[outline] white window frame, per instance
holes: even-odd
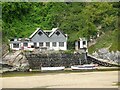
[[[42,47],[43,47],[43,42],[39,42],[39,46]]]
[[[50,42],[46,42],[46,47],[50,47]]]
[[[64,47],[64,42],[59,42],[59,47]]]
[[[13,49],[14,48],[19,48],[20,45],[18,44],[20,43],[13,43]],[[17,44],[18,46],[17,47],[15,46],[14,45]]]
[[[28,42],[24,42],[23,45],[24,47],[28,47]],[[26,44],[26,45],[25,46],[25,44]]]
[[[57,47],[57,42],[52,42],[52,47]]]

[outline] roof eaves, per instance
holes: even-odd
[[[53,33],[52,31],[52,34],[48,37],[51,37],[55,32],[56,31],[58,30],[60,32],[66,37],[68,36],[66,35],[62,32],[62,31],[57,28]]]
[[[29,38],[32,38],[40,29],[41,28],[37,28],[34,32],[34,33],[31,34]]]
[[[55,32],[56,30],[57,32],[58,28],[53,28],[51,34],[50,32],[49,37],[51,37]]]

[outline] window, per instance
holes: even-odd
[[[38,35],[42,36],[40,35],[44,34],[40,31],[39,33],[38,31]]]
[[[14,41],[14,39],[9,40],[12,41]]]
[[[34,48],[33,44],[32,46],[31,44],[31,48]]]
[[[55,47],[56,47],[56,42],[52,42],[52,46]]]
[[[13,48],[19,48],[19,43],[13,43]]]
[[[23,46],[27,47],[29,45],[27,44],[29,43],[25,42],[24,41]]]
[[[50,47],[50,42],[46,42],[46,46],[49,47]]]
[[[59,42],[59,46],[61,47],[64,47],[64,42]]]
[[[58,31],[56,33],[58,37],[60,34],[60,32]]]
[[[39,42],[39,46],[43,46],[43,42]]]
[[[86,45],[86,41],[83,41],[83,45]]]
[[[34,47],[37,47],[37,43],[35,41],[34,43]]]

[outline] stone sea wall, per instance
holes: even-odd
[[[84,55],[83,54],[75,53],[77,54],[68,53],[70,54],[62,53],[52,53],[50,54],[26,54],[26,57],[29,63],[30,68],[35,69],[39,69],[41,67],[57,67],[62,66],[69,67],[73,65],[79,65],[80,63],[83,64],[87,62],[84,60]]]

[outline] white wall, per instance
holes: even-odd
[[[85,45],[83,45],[83,47],[87,48],[87,40]]]
[[[48,50],[67,50],[67,42],[64,42],[64,47],[60,47],[59,44],[59,42],[56,42],[56,47],[52,46],[52,42],[50,42],[50,47],[48,47]],[[45,44],[42,46],[46,47],[45,41],[43,44]]]
[[[13,43],[9,44],[10,45],[10,49],[14,50],[18,50],[22,49],[23,45],[23,42],[22,41],[19,45],[19,48],[13,48]],[[28,46],[26,48],[24,45],[24,50],[28,50],[32,51],[34,49],[30,48],[32,46],[30,45],[34,45],[33,42],[28,42]]]
[[[29,42],[28,45],[28,47],[30,47],[35,44],[33,42]]]
[[[59,44],[59,42],[56,42],[56,47],[54,47],[52,46],[52,42],[50,42],[50,47],[47,47],[49,51],[50,50],[67,50],[67,42],[64,42],[64,47],[60,47]],[[19,45],[19,48],[13,48],[13,44],[10,44],[10,48],[13,50],[18,50],[22,49],[23,45],[23,43],[22,41]],[[34,50],[30,48],[30,47],[35,44],[32,42],[28,42],[28,46],[26,48],[24,45],[24,50]],[[43,47],[46,47],[46,42],[43,42]],[[39,47],[39,42],[37,42],[37,47]]]
[[[43,42],[43,47],[46,47],[46,42]]]
[[[51,46],[53,50],[59,50],[59,42],[56,42],[56,47]],[[51,43],[52,43],[52,42],[51,41]]]
[[[85,45],[83,45],[83,41],[81,39],[80,44],[80,48],[87,48],[87,40],[86,43]]]
[[[8,45],[10,45],[10,49],[15,50],[20,50],[20,46],[19,44],[19,48],[14,48],[12,43],[10,44]]]
[[[57,48],[54,49],[57,50],[67,50],[67,42],[64,42],[64,47],[60,47],[59,44],[59,42],[57,42]]]

